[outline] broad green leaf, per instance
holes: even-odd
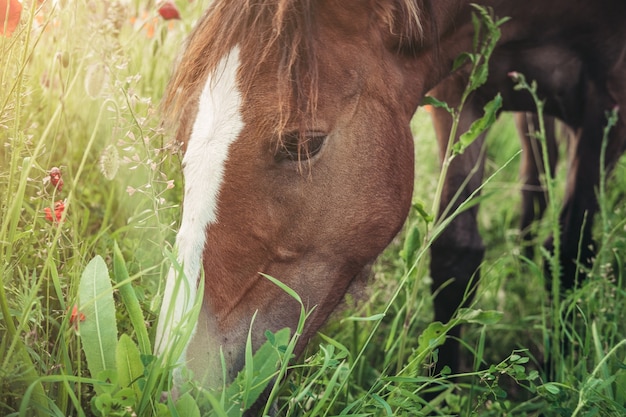
[[[519,364],[527,363],[529,360],[529,358],[528,357],[524,357],[516,354],[512,354],[509,358],[509,361],[512,362]]]
[[[456,71],[468,62],[475,63],[476,57],[474,54],[463,52],[456,58],[455,59],[453,63],[452,72]]]
[[[460,308],[456,318],[462,323],[470,323],[484,325],[492,325],[499,322],[503,315],[501,312],[492,310],[485,311],[477,309]]]
[[[446,110],[449,114],[453,114],[454,112],[449,106],[448,104],[435,98],[436,97],[429,96],[425,96],[422,101],[421,106],[430,105],[437,108],[442,108]]]
[[[538,387],[539,391],[544,391],[549,393],[553,395],[558,395],[561,391],[561,390],[557,384],[553,383],[548,383],[541,385]]]
[[[153,407],[157,410],[153,413],[158,417],[172,417],[166,404],[157,402],[153,404]]]
[[[119,386],[118,382],[117,369],[107,369],[102,371],[97,375],[93,378],[98,381],[98,385],[102,386],[101,392],[107,392],[113,394]]]
[[[468,89],[470,92],[475,90],[486,83],[489,74],[488,69],[488,62],[485,60],[481,60],[475,68],[474,73],[470,80],[470,83]]]
[[[495,97],[484,106],[484,113],[482,117],[474,121],[467,132],[463,133],[460,137],[458,141],[454,144],[452,149],[455,154],[462,154],[466,148],[472,144],[477,137],[491,127],[496,121],[498,112],[502,105],[502,96],[498,93]]]
[[[79,316],[77,320],[79,327],[80,336],[88,367],[92,377],[97,377],[103,370],[116,370],[115,359],[117,340],[117,331],[114,302],[111,283],[106,265],[102,257],[96,256],[89,263],[82,274],[79,286]],[[98,391],[98,384],[95,389]]]
[[[418,338],[418,345],[416,350],[411,355],[407,369],[410,375],[414,375],[424,361],[436,348],[444,343],[447,333],[452,326],[450,323],[445,325],[438,321],[436,322],[432,322],[422,333]]]
[[[421,245],[421,235],[418,227],[415,223],[409,230],[405,239],[403,248],[399,254],[404,261],[406,269],[409,270],[415,264],[417,252]]]
[[[115,393],[113,398],[114,402],[119,405],[123,407],[131,407],[136,403],[136,399],[135,392],[130,388],[124,388]]]
[[[445,337],[451,326],[442,324],[441,322],[432,322],[422,333],[418,338],[418,351],[421,353],[426,351],[430,351],[444,343]]]
[[[472,47],[474,51],[479,51],[479,44],[481,37],[481,29],[483,25],[476,13],[472,13],[471,18],[474,31],[472,42]]]
[[[175,407],[177,411],[180,416],[191,417],[200,417],[201,415],[199,408],[192,396],[188,393],[184,393],[176,402]]]
[[[118,342],[116,352],[116,364],[119,384],[121,388],[131,387],[137,400],[140,399],[142,394],[137,379],[143,376],[144,368],[140,355],[139,349],[128,335],[122,334]]]
[[[113,407],[113,401],[112,397],[110,393],[106,392],[96,396],[92,402],[92,407],[99,412],[95,415],[109,416],[111,414]]]

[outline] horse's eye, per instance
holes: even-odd
[[[286,160],[298,162],[301,161],[305,161],[317,155],[321,149],[327,136],[320,132],[306,132],[302,133],[298,132],[286,133],[282,138],[275,155],[275,159],[278,163]]]

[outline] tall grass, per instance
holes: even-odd
[[[167,244],[172,237],[180,199],[177,152],[169,148],[159,125],[156,106],[169,75],[172,60],[192,22],[164,22],[153,9],[142,12],[138,5],[122,6],[116,2],[26,2],[20,28],[9,38],[0,37],[2,72],[0,94],[0,196],[0,276],[2,280],[0,336],[0,416],[20,411],[21,415],[63,415],[92,413],[93,386],[84,357],[79,330],[85,313],[78,310],[80,279],[90,260],[98,253],[111,262],[116,240],[127,260],[128,281],[149,327],[155,318]],[[120,333],[137,337],[141,332],[130,319],[121,283],[113,294]],[[201,5],[189,5],[186,13],[197,17]],[[50,175],[53,167],[60,168],[62,185]]]
[[[517,229],[519,197],[517,174],[519,147],[511,120],[505,116],[491,128],[479,223],[489,248],[473,308],[461,311],[452,323],[433,324],[427,249],[433,237],[440,168],[436,160],[436,143],[428,115],[420,109],[412,122],[416,138],[416,177],[414,208],[404,230],[378,260],[368,289],[360,297],[349,296],[342,311],[338,312],[298,361],[289,361],[295,338],[283,333],[267,336],[269,341],[255,358],[249,350],[244,374],[221,392],[204,392],[189,382],[176,399],[167,393],[172,365],[151,355],[151,340],[166,273],[172,259],[172,242],[180,210],[181,186],[179,155],[160,126],[157,105],[183,40],[203,10],[202,2],[179,1],[181,21],[162,21],[155,8],[143,9],[139,0],[124,7],[114,2],[26,2],[21,25],[11,38],[0,38],[0,280],[0,415],[141,415],[239,415],[272,379],[276,380],[264,411],[286,416],[545,415],[624,415],[626,410],[625,337],[624,255],[626,250],[625,167],[621,161],[610,178],[603,175],[598,191],[601,207],[595,230],[599,256],[583,285],[553,304],[544,289],[544,263],[558,258],[538,250],[534,259],[523,259]],[[464,322],[463,347],[473,366],[463,375],[431,375],[432,359],[447,327]],[[537,245],[555,230],[566,167],[563,162],[553,181],[546,181],[554,204],[536,227]],[[62,188],[51,173],[52,167],[61,169]],[[554,374],[544,373],[547,356]],[[555,355],[551,346],[564,346],[564,351]],[[114,319],[94,320],[112,313]]]

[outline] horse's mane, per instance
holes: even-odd
[[[209,73],[215,70],[219,61],[236,46],[252,42],[255,48],[245,48],[256,53],[251,61],[258,65],[263,62],[271,51],[277,52],[280,60],[276,75],[280,107],[283,113],[276,128],[281,129],[293,110],[292,102],[296,111],[307,112],[315,109],[317,94],[317,62],[314,38],[316,7],[320,7],[321,0],[214,0],[189,37],[184,52],[170,81],[162,103],[166,125],[177,128],[176,139],[184,142],[190,133],[189,113],[194,114],[201,89]],[[419,38],[422,30],[419,18],[420,11],[417,0],[392,0],[385,2],[379,2],[376,6],[380,21],[388,25],[390,31],[410,43]],[[251,85],[255,67],[250,71],[242,71],[240,75],[244,89]]]

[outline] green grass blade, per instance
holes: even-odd
[[[118,289],[129,314],[129,318],[135,330],[139,347],[141,353],[147,355],[152,353],[152,348],[150,343],[147,329],[141,307],[131,283],[124,259],[121,251],[116,241],[114,244],[114,255],[113,259],[114,267],[114,275],[115,279],[118,284]]]

